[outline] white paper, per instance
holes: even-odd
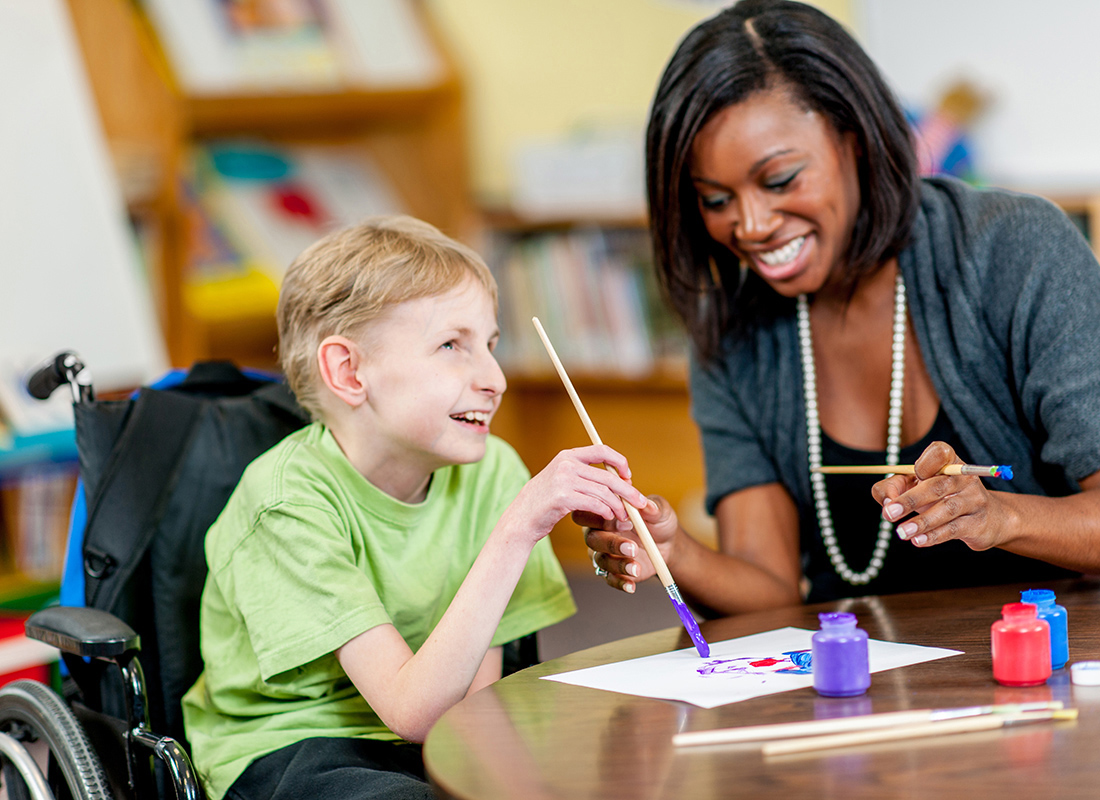
[[[813,675],[797,667],[788,654],[811,650],[813,631],[788,627],[712,644],[709,658],[701,659],[694,647],[681,650],[544,677],[548,680],[633,695],[686,702],[706,709],[770,694],[813,686]],[[889,642],[871,639],[868,644],[870,671],[874,673],[960,654],[962,651]]]

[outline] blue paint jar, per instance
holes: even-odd
[[[1021,592],[1021,602],[1035,604],[1038,609],[1038,618],[1046,620],[1050,628],[1052,669],[1056,670],[1064,667],[1069,658],[1068,647],[1068,629],[1067,610],[1062,606],[1057,604],[1055,594],[1051,589],[1031,589]]]
[[[812,637],[812,667],[815,690],[821,695],[831,697],[849,697],[863,694],[870,686],[868,647],[868,637],[865,631],[856,627],[856,615],[845,612],[832,612],[818,614],[821,627]]]

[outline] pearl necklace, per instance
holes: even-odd
[[[807,298],[804,294],[797,297],[797,321],[803,372],[810,475],[819,526],[831,562],[839,577],[853,585],[867,584],[877,576],[883,565],[886,552],[892,539],[892,523],[884,518],[880,522],[876,544],[868,566],[862,573],[855,573],[848,565],[838,546],[825,487],[825,476],[816,470],[821,467],[821,437],[812,336]],[[886,464],[893,465],[899,464],[902,405],[905,371],[905,341],[907,322],[907,308],[904,282],[899,269],[896,280],[892,346],[892,362],[887,433]]]

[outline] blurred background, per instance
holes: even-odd
[[[585,434],[528,321],[535,314],[543,320],[604,440],[629,455],[638,486],[667,496],[700,539],[713,541],[712,523],[702,511],[702,457],[688,412],[683,334],[665,309],[654,282],[645,224],[643,138],[648,104],[665,64],[684,33],[724,4],[687,0],[0,0],[0,148],[0,521],[0,602],[30,607],[57,587],[74,472],[71,419],[63,397],[43,406],[30,403],[18,384],[29,368],[62,348],[78,350],[103,391],[127,389],[200,359],[225,358],[247,366],[274,368],[274,309],[281,273],[297,253],[325,232],[370,214],[402,211],[421,217],[483,252],[501,286],[502,362],[510,391],[493,426],[536,473],[558,450],[587,442]],[[895,86],[919,136],[923,170],[1045,194],[1061,204],[1088,237],[1100,213],[1100,112],[1090,99],[1100,57],[1086,37],[1100,25],[1100,5],[1084,0],[1049,0],[1039,20],[1031,4],[1012,0],[824,0],[815,4],[853,30]],[[545,657],[677,621],[659,586],[632,599],[595,584],[580,532],[566,521],[551,535],[555,549],[577,584],[583,609],[571,630],[547,632]]]

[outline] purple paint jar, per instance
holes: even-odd
[[[870,685],[870,677],[868,651],[868,637],[865,631],[856,627],[856,615],[845,612],[819,613],[821,629],[812,636],[812,666],[815,690],[823,696],[836,697],[849,697],[863,694]]]

